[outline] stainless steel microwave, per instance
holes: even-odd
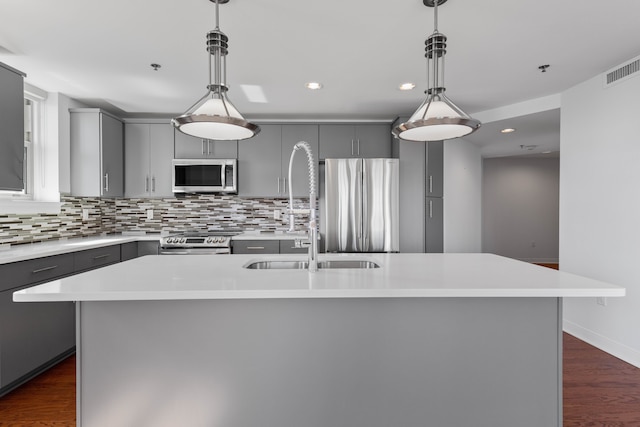
[[[172,162],[172,180],[174,193],[237,193],[237,159],[174,159]]]

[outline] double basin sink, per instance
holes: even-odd
[[[274,260],[267,260],[265,261],[257,261],[246,264],[243,268],[260,270],[267,269],[286,269],[295,270],[308,268],[308,261]],[[373,261],[365,260],[325,260],[321,261],[318,261],[318,269],[365,269],[378,268],[381,266]]]

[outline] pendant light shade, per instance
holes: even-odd
[[[210,0],[216,4],[216,28],[207,34],[207,50],[209,54],[209,79],[208,92],[182,115],[171,120],[172,124],[180,131],[186,134],[200,138],[215,140],[241,140],[251,138],[261,131],[258,126],[247,121],[239,112],[227,97],[226,74],[226,56],[228,52],[228,37],[220,31],[218,17],[218,3],[226,3],[230,0]]]
[[[457,138],[470,134],[479,128],[481,124],[478,120],[473,119],[457,106],[445,95],[444,78],[444,57],[446,53],[446,36],[437,30],[437,10],[438,4],[443,4],[448,0],[423,0],[426,6],[434,7],[434,31],[425,42],[425,49],[427,61],[427,76],[428,88],[426,92],[427,96],[425,100],[407,122],[401,124],[393,129],[393,134],[400,139],[411,141],[437,141]]]

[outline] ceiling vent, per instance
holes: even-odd
[[[620,83],[638,75],[640,75],[640,57],[637,57],[625,63],[604,73],[604,88]]]

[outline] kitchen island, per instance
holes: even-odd
[[[613,285],[488,254],[347,254],[321,256],[320,260],[371,260],[381,267],[368,269],[322,269],[313,275],[304,270],[250,270],[242,267],[256,260],[256,256],[147,256],[16,292],[14,301],[77,301],[78,397],[78,425],[85,427],[112,426],[311,426],[385,427],[394,426],[562,426],[561,361],[562,297],[623,297],[624,289]],[[271,260],[305,260],[305,256],[280,255],[259,258]]]

